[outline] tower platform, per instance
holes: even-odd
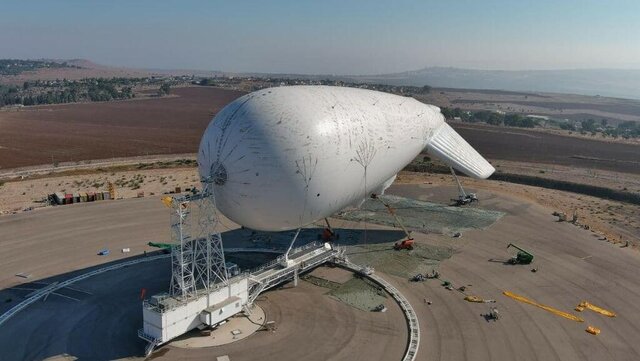
[[[291,250],[288,257],[282,256],[254,270],[242,273],[223,282],[212,285],[208,290],[199,290],[193,296],[185,298],[173,297],[166,293],[153,296],[143,302],[143,328],[138,331],[138,336],[149,342],[147,353],[151,352],[156,346],[163,344],[187,332],[203,325],[212,327],[240,312],[247,306],[251,306],[260,293],[286,281],[293,279],[297,282],[298,274],[308,271],[326,262],[334,260],[342,253],[327,243],[314,242]]]

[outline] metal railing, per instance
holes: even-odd
[[[36,291],[24,300],[16,305],[0,316],[0,326],[18,313],[45,296],[70,285],[97,275],[110,271],[115,270],[142,263],[168,258],[172,255],[168,254],[160,254],[162,255],[149,256],[114,264],[91,271],[61,282],[49,285],[41,289]],[[260,271],[278,264],[282,261],[283,257],[279,257],[274,260],[254,270],[249,271],[245,271],[228,280],[233,281],[249,277],[249,275],[255,272]],[[311,248],[323,246],[321,242],[315,241],[292,250],[292,254],[297,254]],[[273,250],[249,248],[231,248],[225,251],[230,253],[247,251],[246,252],[254,251],[257,252],[273,252]],[[157,306],[150,304],[146,299],[143,303],[144,307],[160,310]],[[226,285],[222,284],[215,284],[208,292],[214,291]]]
[[[198,290],[195,297],[188,299],[177,299],[177,302],[161,306],[155,304],[151,304],[148,300],[143,300],[143,307],[159,313],[163,313],[174,309],[194,299],[204,297],[209,293],[214,292],[219,289],[242,279],[248,278],[249,282],[260,283],[254,276],[280,265],[284,259],[284,254],[273,260],[253,269],[244,271],[237,275],[228,279],[227,283],[219,283],[213,284],[207,289]],[[225,253],[253,252],[270,253],[283,253],[285,250],[281,250],[266,248],[248,248],[228,248],[224,249]],[[312,248],[320,249],[325,246],[322,242],[314,241],[302,246],[295,248],[291,251],[291,255],[297,255]],[[265,290],[264,284],[258,293]]]
[[[334,249],[328,250],[324,249],[324,244],[319,242],[314,242],[298,248],[296,254],[299,254],[307,250],[316,247],[313,252],[320,251],[311,258],[293,267],[280,269],[264,278],[258,276],[270,269],[267,267],[260,267],[256,273],[252,273],[249,280],[254,283],[250,285],[249,292],[249,304],[253,303],[260,293],[294,277],[294,274],[304,272],[336,257],[340,253]],[[285,258],[281,258],[279,262],[270,262],[275,264],[279,264]],[[279,261],[277,259],[273,261]]]
[[[249,271],[250,274],[255,274],[260,273],[267,269],[271,268],[276,265],[281,264],[284,260],[284,254],[271,261],[257,267]],[[325,244],[317,241],[313,241],[305,245],[298,247],[292,249],[290,253],[290,257],[292,257],[311,248],[319,248]],[[271,252],[269,253],[284,253],[283,250],[279,251]],[[250,248],[244,248],[247,250],[253,250]]]
[[[0,316],[0,326],[16,314],[35,302],[49,294],[72,284],[102,273],[142,263],[170,257],[167,253],[161,255],[146,257],[120,263],[114,264],[91,271],[61,282],[49,285],[35,292],[30,296]]]
[[[418,352],[420,341],[420,331],[418,319],[414,309],[405,297],[393,286],[381,277],[375,274],[369,274],[362,277],[367,277],[383,287],[394,299],[401,308],[405,316],[407,323],[409,334],[409,338],[403,361],[414,361]],[[363,268],[343,258],[343,260],[336,262],[336,264],[355,272],[358,272]]]
[[[137,333],[139,338],[140,338],[148,342],[148,343],[145,348],[145,356],[149,356],[153,351],[156,346],[161,342],[160,339],[158,339],[152,336],[145,333],[143,329],[139,329]]]

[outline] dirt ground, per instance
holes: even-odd
[[[117,182],[123,186],[116,186],[117,196],[124,198],[134,198],[142,191],[146,197],[172,191],[177,187],[184,189],[199,186],[196,168],[171,168],[169,169],[153,169],[91,174],[34,179],[5,183],[0,189],[0,215],[23,211],[32,207],[36,209],[45,206],[39,202],[48,194],[61,191],[68,192],[86,192],[106,189],[106,181]],[[497,181],[477,181],[463,176],[461,180],[468,192],[480,188],[505,191],[546,207],[554,211],[560,211],[572,216],[575,209],[579,216],[579,223],[587,225],[601,237],[605,237],[613,242],[629,242],[633,245],[640,245],[640,207],[636,205],[566,192]],[[457,193],[452,177],[444,175],[402,172],[397,183],[417,184],[426,189],[437,186],[437,193],[434,189],[428,193],[441,203],[448,203]],[[637,177],[626,175],[629,183],[629,191],[640,189]],[[562,177],[572,177],[572,173],[566,173]],[[605,181],[601,179],[600,186]],[[557,169],[556,174],[562,173]],[[605,175],[610,173],[598,172]]]
[[[544,207],[549,210],[549,216],[553,211],[565,212],[570,218],[575,210],[578,214],[578,224],[576,228],[587,225],[594,236],[604,238],[613,243],[623,244],[629,241],[632,249],[640,247],[640,218],[636,215],[640,214],[640,206],[557,190],[553,190],[498,181],[476,180],[468,178],[461,178],[462,185],[468,193],[483,190],[499,192],[517,197],[528,203],[533,203]],[[446,203],[450,197],[457,194],[457,189],[450,176],[438,175],[428,175],[405,172],[398,177],[396,184],[414,184],[428,191],[422,198],[427,199],[432,198]]]
[[[524,175],[539,178],[555,180],[602,187],[620,191],[640,193],[640,178],[637,174],[620,172],[589,168],[583,168],[557,164],[533,163],[522,162],[503,160],[493,160],[493,166],[500,172],[511,174]]]
[[[489,305],[465,302],[460,292],[446,290],[437,280],[414,284],[405,278],[386,274],[384,268],[375,270],[404,294],[417,312],[421,329],[420,360],[635,360],[640,357],[640,346],[635,342],[640,336],[640,305],[634,301],[640,294],[640,278],[635,276],[640,253],[599,239],[591,232],[567,223],[558,223],[550,214],[552,209],[533,203],[527,195],[513,193],[506,187],[479,181],[474,187],[482,201],[479,206],[507,214],[487,229],[466,231],[460,238],[433,234],[414,234],[419,245],[437,244],[452,247],[456,252],[437,266],[442,278],[467,287],[465,293],[495,300],[502,316],[496,323],[483,318]],[[0,313],[16,303],[21,293],[7,288],[142,253],[149,249],[147,240],[165,240],[169,239],[168,212],[156,197],[70,205],[0,217],[0,250]],[[232,360],[272,359],[287,360],[398,360],[406,343],[406,327],[399,309],[390,302],[386,313],[363,312],[332,299],[324,289],[301,281],[297,288],[285,287],[266,294],[260,304],[279,327],[275,333],[261,333],[224,347],[194,351],[167,347],[159,349],[153,358],[203,360],[228,354]],[[24,311],[0,329],[0,350],[11,350],[7,359],[24,359],[26,349],[34,357],[65,352],[95,359],[114,358],[138,356],[143,346],[135,337],[135,330],[140,327],[139,298],[140,287],[161,288],[168,286],[168,262],[161,264],[109,275],[78,285],[94,295],[78,301],[53,297]],[[569,312],[583,299],[615,312],[619,317],[607,318],[595,313],[582,312],[585,323],[577,323],[503,296],[505,289]],[[392,194],[435,202],[449,197],[450,188],[436,184],[398,182],[388,190]],[[534,253],[535,258],[532,266],[511,266],[503,262],[515,253],[505,248],[510,241]],[[599,327],[603,332],[596,337],[583,331],[589,325]],[[106,247],[113,251],[109,257],[96,256],[97,250]],[[327,278],[337,281],[345,278],[343,274],[332,275],[324,271]],[[29,279],[15,277],[19,271],[31,275]],[[131,253],[126,255],[119,252],[122,247],[131,247]],[[397,241],[399,232],[389,232]],[[235,241],[223,234],[228,243]]]
[[[0,215],[24,210],[31,207],[38,208],[45,206],[40,201],[48,195],[57,192],[64,192],[68,193],[106,191],[108,187],[108,182],[112,182],[116,185],[116,198],[135,198],[141,191],[146,196],[158,195],[172,191],[179,187],[183,190],[196,186],[200,187],[196,168],[185,168],[153,169],[66,176],[51,177],[5,183],[0,190]]]
[[[639,337],[640,307],[635,301],[640,291],[640,278],[635,276],[640,254],[614,244],[601,241],[590,232],[566,223],[557,223],[549,213],[550,209],[531,203],[526,198],[503,193],[501,187],[487,190],[477,188],[483,207],[502,211],[508,214],[487,230],[475,230],[467,232],[459,239],[448,239],[450,243],[457,245],[458,252],[439,266],[441,278],[453,282],[454,287],[465,285],[467,294],[495,300],[502,317],[496,322],[486,320],[482,315],[488,313],[489,305],[466,302],[460,292],[446,290],[437,280],[411,284],[405,279],[389,276],[417,310],[422,332],[419,359],[430,360],[632,360],[640,358],[640,346],[635,340]],[[581,313],[585,323],[579,323],[565,319],[535,307],[515,301],[502,295],[506,289],[567,312],[578,313],[572,310],[580,301],[584,300],[619,313],[617,318],[608,318],[596,313]],[[532,266],[513,266],[502,263],[516,252],[505,249],[510,241],[532,252],[536,257]],[[422,189],[413,185],[393,185],[392,193],[407,196],[428,196],[438,191],[438,187]],[[602,329],[601,335],[594,336],[584,331],[589,324]],[[538,268],[536,273],[530,272],[533,267]]]

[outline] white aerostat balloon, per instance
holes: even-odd
[[[218,113],[206,129],[200,144],[198,156],[199,171],[202,178],[212,180],[217,207],[227,217],[239,224],[252,229],[266,231],[278,231],[296,229],[331,215],[351,205],[358,205],[372,193],[381,194],[393,181],[397,173],[408,164],[424,149],[465,174],[478,178],[488,178],[495,169],[446,123],[438,107],[419,102],[412,98],[356,88],[321,86],[291,86],[263,89],[243,96],[228,105]]]

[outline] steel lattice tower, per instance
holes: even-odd
[[[221,235],[216,230],[218,219],[215,204],[215,199],[212,189],[213,183],[204,181],[203,186],[203,191],[198,194],[177,196],[171,199],[171,233],[172,241],[175,245],[172,249],[172,275],[170,289],[171,296],[180,299],[187,299],[197,296],[199,292],[208,291],[215,285],[226,284],[228,279]]]

